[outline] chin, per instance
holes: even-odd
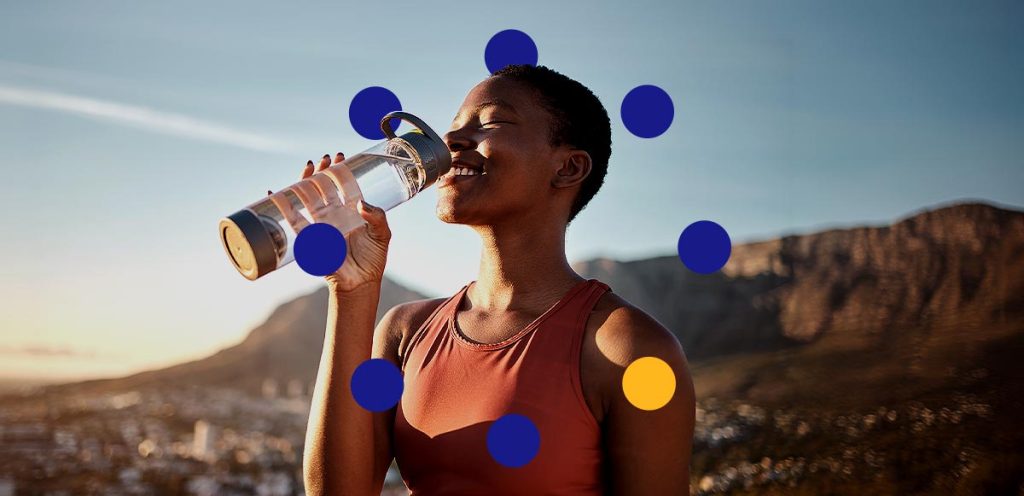
[[[473,213],[469,212],[464,208],[458,208],[450,201],[442,200],[438,202],[435,212],[438,219],[447,224],[470,225],[475,225],[480,224],[479,219],[477,219],[478,215],[474,216]]]
[[[443,222],[450,224],[461,224],[461,223],[452,203],[443,200],[438,202],[436,209],[436,217]]]
[[[439,212],[436,217],[443,222],[449,224],[461,224],[461,222],[459,222],[454,218],[450,216],[443,214]]]

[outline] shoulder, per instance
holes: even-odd
[[[665,359],[678,360],[684,358],[682,347],[673,333],[652,316],[609,290],[602,297],[595,306],[588,322],[587,330],[600,353],[608,362],[608,366],[612,368],[627,367],[633,360],[646,356],[653,356]]]
[[[420,327],[449,297],[416,300],[399,304],[389,309],[382,317],[376,327],[375,336],[375,348],[380,349],[383,355],[386,351],[388,357],[397,358],[402,356],[407,345],[412,336]]]
[[[613,292],[609,290],[599,299],[587,321],[581,358],[583,374],[594,399],[596,415],[600,419],[618,401],[623,401],[622,378],[626,368],[635,360],[645,357],[654,357],[663,361],[673,369],[679,381],[689,381],[689,372],[684,350],[675,335],[655,318]]]
[[[410,301],[396,305],[387,311],[382,318],[380,322],[386,322],[392,326],[403,327],[407,327],[417,325],[423,321],[444,302],[449,298],[447,297],[434,298]]]
[[[596,378],[595,390],[598,396],[604,452],[607,460],[607,479],[610,492],[616,494],[686,494],[689,483],[690,461],[695,420],[695,396],[691,377],[682,347],[672,332],[654,318],[610,291],[604,295],[595,307],[586,331],[592,332],[589,370]],[[650,409],[630,403],[623,389],[623,374],[635,360],[653,356],[669,365],[675,378],[667,402]],[[660,394],[667,389],[663,381],[656,386],[644,388],[642,392],[654,391]]]

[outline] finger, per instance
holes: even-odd
[[[345,156],[342,152],[338,152],[335,157],[334,162],[334,164],[337,164],[345,160]]]
[[[367,230],[370,237],[381,242],[388,242],[391,238],[392,233],[388,225],[384,210],[378,207],[369,204],[361,199],[358,203],[359,214],[367,221]]]
[[[314,164],[312,160],[308,160],[300,176],[300,179],[304,179],[310,176],[314,173]]]
[[[331,164],[331,159],[329,155],[330,154],[325,154],[322,158],[317,168],[318,172],[323,170],[330,166]]]

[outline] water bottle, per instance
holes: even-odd
[[[329,223],[345,235],[366,223],[355,208],[360,198],[372,205],[388,210],[408,200],[434,183],[451,169],[451,154],[445,142],[416,116],[396,110],[383,117],[380,126],[387,139],[362,152],[266,197],[222,219],[219,226],[221,240],[229,258],[239,272],[249,280],[254,280],[287,264],[294,260],[293,246],[298,233],[311,223]],[[395,117],[415,125],[416,129],[397,137],[389,123]]]

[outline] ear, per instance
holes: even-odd
[[[590,155],[586,151],[578,149],[574,149],[568,151],[556,173],[552,179],[552,186],[556,188],[569,188],[581,184],[585,178],[589,175],[592,167],[592,161]]]

